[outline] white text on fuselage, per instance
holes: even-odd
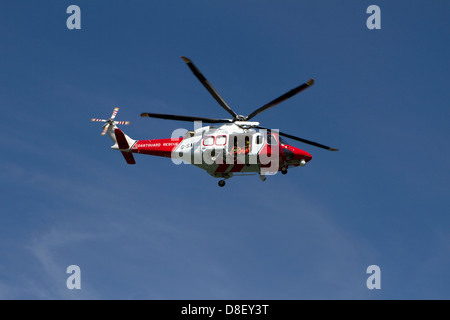
[[[158,148],[162,146],[163,147],[173,147],[178,145],[178,143],[174,142],[169,142],[165,143],[149,143],[139,144],[135,145],[135,148]]]

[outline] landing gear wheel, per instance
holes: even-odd
[[[287,174],[287,168],[286,167],[282,167],[281,169],[281,173],[284,175]]]
[[[225,185],[225,180],[220,180],[218,183],[218,184],[220,187],[224,187]]]

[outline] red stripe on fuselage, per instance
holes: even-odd
[[[221,164],[220,163],[215,171],[215,173],[222,173],[226,172],[227,168],[228,170],[229,164],[225,163]]]
[[[143,154],[159,156],[164,157],[171,157],[172,152],[179,144],[184,138],[175,138],[173,139],[169,138],[167,139],[140,140],[135,143],[132,149],[132,153],[139,153]]]
[[[246,165],[244,164],[236,163],[238,164],[234,164],[233,168],[229,171],[232,172],[240,172],[243,168]]]

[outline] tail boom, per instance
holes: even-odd
[[[166,139],[139,140],[138,140],[132,148],[131,152],[157,156],[166,157],[171,157],[173,151],[181,142],[184,138],[168,138]]]

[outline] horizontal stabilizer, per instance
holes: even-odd
[[[125,152],[123,151],[121,152],[125,159],[128,164],[136,164],[133,154],[129,152]]]

